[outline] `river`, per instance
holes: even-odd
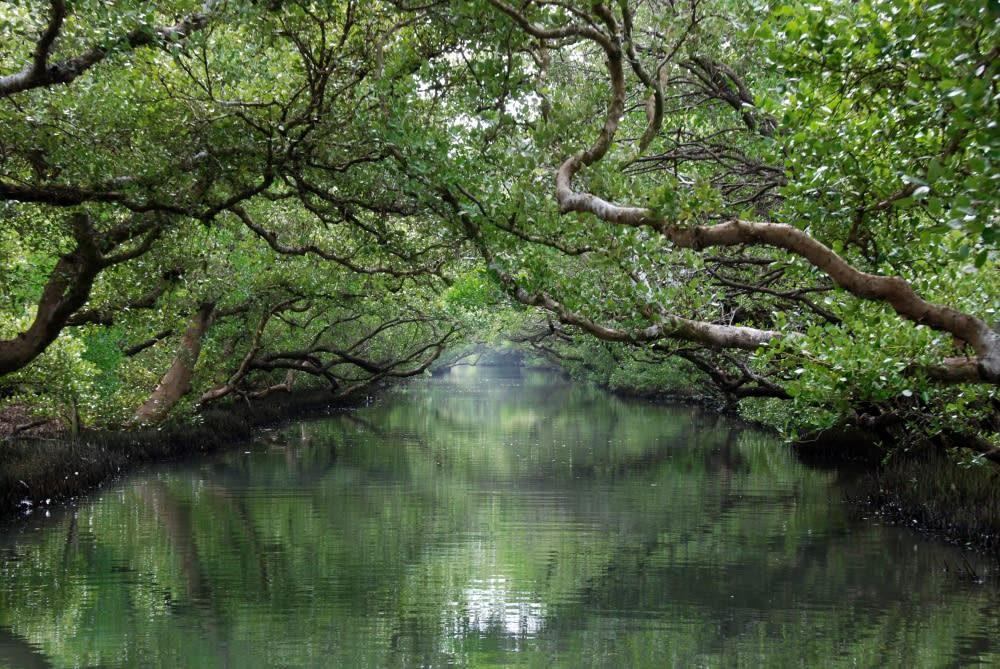
[[[844,503],[848,474],[806,467],[774,437],[703,410],[622,400],[549,374],[519,370],[457,368],[445,377],[419,380],[391,390],[366,407],[265,431],[257,440],[216,456],[138,471],[69,509],[39,509],[0,538],[0,669],[62,667],[349,667],[907,667],[1000,666],[1000,594],[994,562],[928,541],[915,532],[853,517]]]

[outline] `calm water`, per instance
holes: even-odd
[[[0,536],[0,667],[573,667],[938,667],[1000,664],[999,590],[993,566],[902,530],[847,519],[839,474],[802,467],[775,439],[697,410],[628,403],[551,376],[530,373],[465,370],[398,389],[368,408],[270,431],[254,444],[214,458],[155,470],[130,478],[76,509],[35,513],[27,525]],[[978,584],[963,576],[970,567],[986,580]]]

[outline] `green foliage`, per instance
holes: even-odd
[[[955,228],[966,233],[977,254],[996,247],[1000,230],[995,216],[1000,188],[1000,133],[996,121],[995,89],[1000,78],[1000,61],[987,51],[1000,40],[1000,10],[992,0],[967,0],[929,5],[908,0],[878,0],[846,5],[834,2],[811,6],[780,5],[755,33],[769,48],[768,57],[781,79],[774,98],[764,97],[765,105],[781,118],[783,132],[779,139],[789,180],[786,218],[823,235],[826,239],[846,241],[848,236],[868,235],[881,244],[903,245],[915,229],[943,233]],[[882,200],[893,206],[873,209]]]
[[[74,1],[49,59],[54,63],[99,45],[106,57],[67,86],[43,87],[0,100],[0,186],[35,189],[30,197],[5,196],[0,205],[0,319],[24,329],[59,258],[76,247],[69,215],[82,210],[92,218],[100,254],[137,256],[101,269],[83,310],[90,324],[67,327],[49,359],[3,384],[51,411],[79,413],[88,424],[122,424],[169,367],[192,315],[204,301],[216,306],[182,415],[202,392],[234,382],[246,393],[281,384],[293,358],[311,373],[325,365],[303,352],[316,346],[348,354],[370,366],[333,365],[338,385],[351,387],[451,330],[456,345],[495,340],[538,319],[502,296],[508,278],[529,295],[546,294],[573,313],[608,328],[643,329],[660,322],[661,312],[717,325],[742,325],[790,333],[782,343],[724,364],[773,380],[794,398],[787,403],[748,405],[748,414],[794,432],[896,411],[929,435],[954,425],[984,436],[991,389],[944,388],[919,370],[967,351],[939,333],[901,321],[890,309],[823,286],[831,281],[801,257],[762,247],[702,251],[675,249],[656,229],[626,227],[560,211],[552,196],[553,176],[564,159],[593,144],[608,108],[609,83],[602,49],[580,36],[541,43],[489,2],[468,1],[408,9],[397,4],[227,2],[217,4],[204,30],[134,49],[124,36],[145,36],[203,8],[193,0],[157,3]],[[646,207],[681,228],[738,218],[786,222],[807,231],[859,270],[905,278],[921,296],[991,321],[996,320],[1000,142],[996,116],[998,9],[992,0],[924,4],[909,0],[822,1],[808,5],[717,2],[633,6],[635,61],[663,82],[667,105],[661,132],[641,151],[651,87],[626,63],[626,110],[605,158],[576,172],[573,187],[613,202]],[[628,348],[575,340],[564,348],[583,360],[570,366],[616,388],[670,393],[696,385],[690,365]],[[52,14],[47,4],[18,2],[0,7],[0,74],[23,69]],[[555,31],[570,26],[589,10],[525,1],[526,19]],[[149,215],[163,228],[148,250],[121,232]],[[705,86],[724,88],[731,97],[707,95]],[[130,357],[123,352],[144,342],[150,345]]]
[[[724,200],[708,179],[697,177],[693,183],[687,184],[666,174],[658,185],[653,191],[651,199],[647,205],[655,217],[684,224],[694,224],[701,223],[718,214],[722,209]]]
[[[631,358],[616,366],[609,375],[606,387],[613,391],[627,395],[701,401],[715,398],[710,388],[706,385],[698,372],[687,362],[677,357],[659,361],[653,361]]]
[[[64,333],[39,357],[30,366],[2,378],[3,404],[28,404],[37,419],[56,419],[77,431],[81,426],[80,421],[88,422],[95,418],[95,412],[101,396],[95,381],[102,371],[86,358],[86,344],[82,339],[70,333]],[[6,337],[24,327],[32,315],[27,314],[0,326],[0,337]]]

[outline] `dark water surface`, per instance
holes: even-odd
[[[573,667],[929,667],[1000,666],[1000,599],[995,568],[981,558],[924,541],[916,533],[847,518],[841,474],[804,467],[775,439],[699,410],[629,403],[543,373],[464,370],[397,389],[368,408],[274,430],[247,447],[202,461],[155,469],[129,478],[76,509],[34,513],[27,525],[0,536],[0,669],[27,667]]]

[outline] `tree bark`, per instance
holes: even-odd
[[[27,365],[45,350],[71,322],[73,317],[87,302],[98,275],[107,267],[133,259],[146,253],[164,230],[162,223],[155,217],[132,220],[102,234],[94,229],[88,214],[79,212],[71,215],[68,220],[76,245],[72,251],[61,256],[50,274],[37,305],[35,317],[29,327],[10,339],[0,340],[0,376],[13,372]],[[132,248],[108,256],[108,251],[118,249],[123,243],[142,237]]]
[[[603,126],[591,146],[568,157],[558,169],[555,181],[556,196],[561,214],[587,213],[612,224],[653,229],[677,246],[698,251],[715,246],[756,245],[783,249],[801,257],[829,275],[834,282],[858,298],[886,303],[902,318],[948,333],[970,345],[976,354],[974,366],[949,358],[938,364],[930,376],[955,382],[1000,384],[1000,335],[981,319],[948,306],[924,300],[902,277],[876,275],[859,270],[809,234],[790,225],[734,219],[715,225],[694,225],[662,218],[649,208],[617,205],[588,192],[578,192],[574,187],[574,178],[579,171],[601,160],[613,141],[625,109],[626,91],[620,46],[607,36],[594,37],[588,33],[576,32],[581,36],[591,39],[605,51],[611,93]],[[722,327],[679,321],[677,331],[666,333],[676,338],[705,342],[724,347],[734,347],[734,343],[718,341],[717,337],[705,337],[704,330]],[[512,17],[533,36],[548,38],[555,34],[541,33],[514,10],[499,0],[490,0],[493,4]],[[545,304],[548,298],[525,300],[528,296],[516,295],[519,300],[560,313],[559,303]],[[589,329],[600,337],[605,333]]]
[[[70,222],[77,244],[72,251],[60,257],[49,276],[38,303],[35,318],[27,329],[10,339],[0,340],[0,376],[17,370],[27,365],[55,340],[72,314],[86,304],[95,280],[105,264],[96,243],[95,234],[87,215],[80,213],[70,217]]]
[[[215,302],[202,303],[182,337],[179,348],[170,367],[150,396],[136,411],[133,422],[139,424],[153,424],[161,422],[182,397],[191,390],[190,381],[199,356],[203,337],[210,326],[215,314]]]

